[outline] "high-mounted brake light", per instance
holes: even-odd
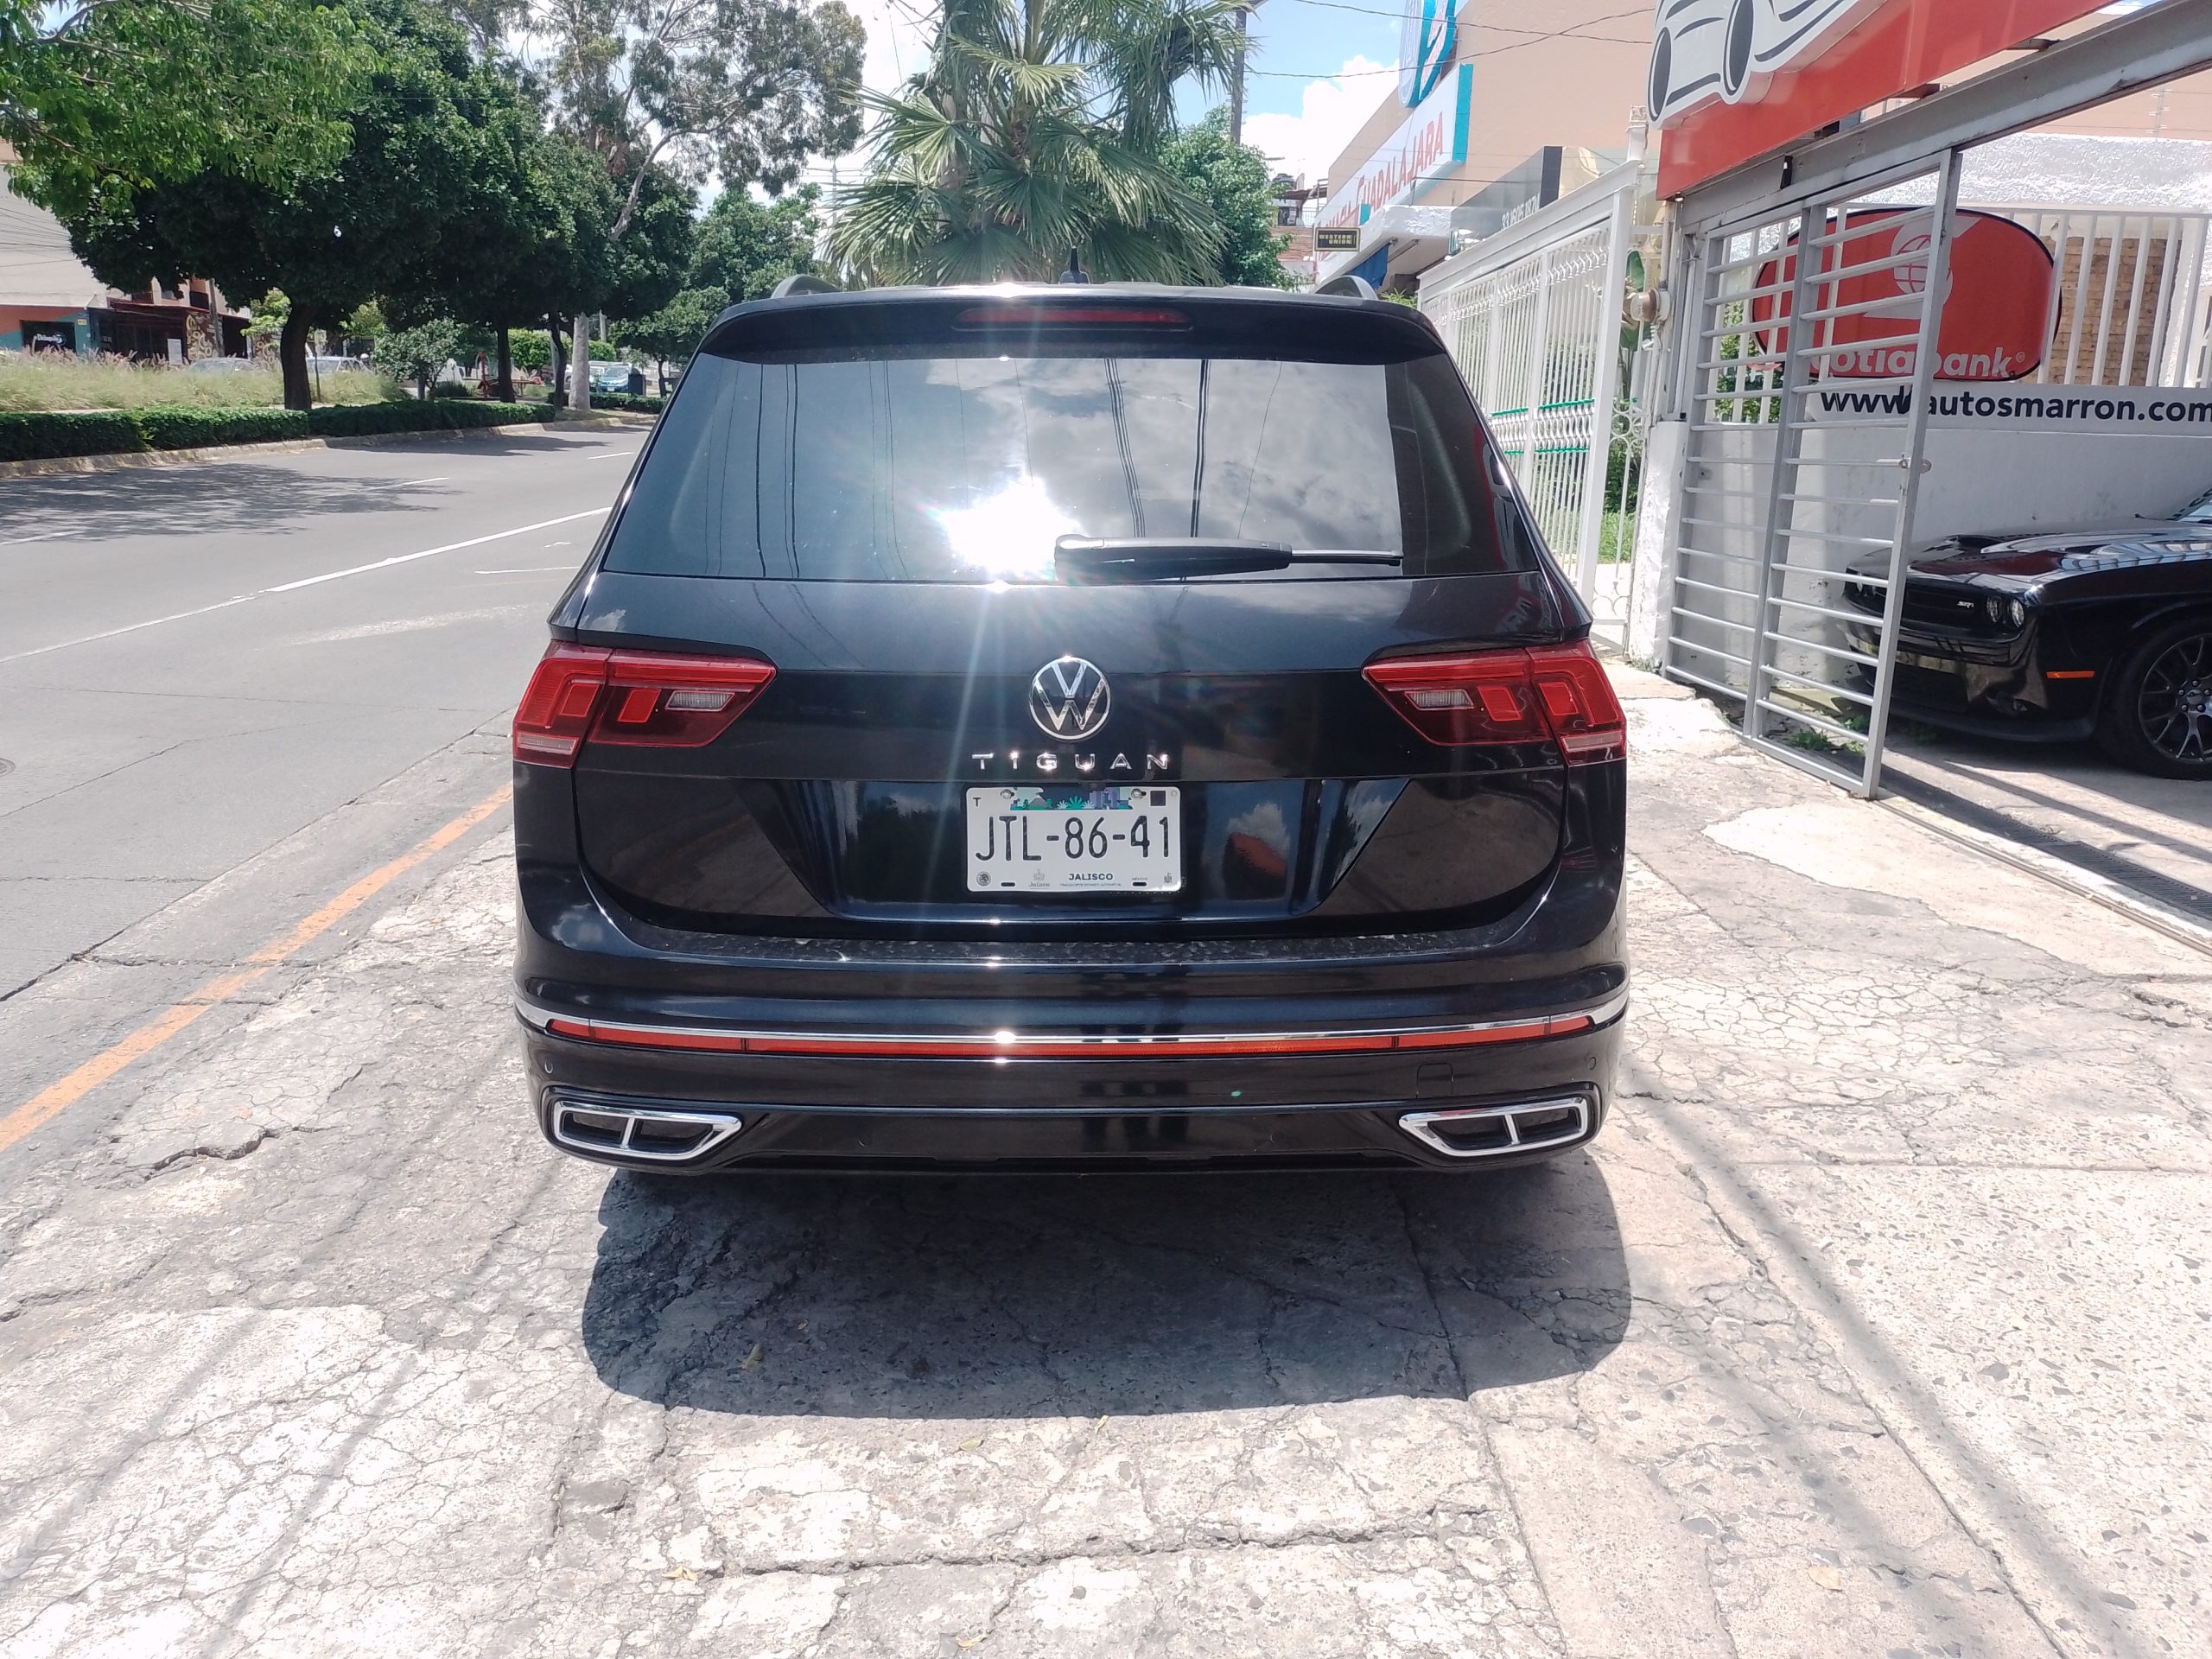
[[[1036,303],[1004,303],[969,308],[957,314],[954,321],[957,328],[1011,328],[1037,327],[1132,327],[1189,328],[1190,316],[1181,310],[1165,307],[1090,305],[1039,302]]]
[[[1395,710],[1428,741],[1449,747],[1552,741],[1569,766],[1625,757],[1625,718],[1605,673],[1586,641],[1565,645],[1393,658],[1369,664],[1363,674]]]
[[[516,713],[512,751],[518,760],[570,767],[584,741],[632,746],[696,747],[712,741],[728,729],[774,677],[774,667],[763,660],[613,650],[556,642],[548,648]]]

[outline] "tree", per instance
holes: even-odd
[[[1243,0],[948,0],[929,66],[894,96],[875,96],[874,169],[849,196],[830,245],[838,256],[887,280],[935,282],[1052,277],[1079,248],[1094,276],[1167,281],[1204,280],[1217,267],[1223,232],[1211,211],[1160,158],[1180,85],[1218,86],[1232,69]]]
[[[637,198],[637,208],[623,237],[606,238],[605,286],[589,308],[615,317],[635,318],[658,312],[687,285],[698,233],[696,191],[671,170],[657,165],[650,169]]]
[[[715,316],[731,302],[731,296],[720,286],[684,289],[653,316],[621,322],[614,330],[616,345],[642,353],[652,359],[664,389],[668,364],[685,365]]]
[[[188,180],[213,170],[277,188],[325,169],[343,154],[349,140],[345,116],[369,67],[369,47],[349,12],[311,0],[76,0],[55,7],[35,0],[0,0],[0,136],[23,157],[16,186],[66,219],[88,212],[117,180],[133,186]]]
[[[462,329],[459,324],[448,318],[435,318],[410,327],[389,331],[380,339],[376,366],[399,380],[415,382],[418,397],[426,397],[445,365],[461,348]]]
[[[727,304],[766,296],[783,277],[796,273],[815,273],[821,268],[815,249],[821,232],[817,213],[821,192],[810,184],[777,200],[763,202],[742,190],[725,191],[700,222],[687,280],[690,289],[717,289],[728,296]]]
[[[143,188],[117,177],[103,180],[84,212],[63,216],[79,252],[104,280],[124,288],[188,271],[208,276],[235,293],[282,288],[289,302],[279,344],[286,406],[306,409],[313,400],[305,358],[308,333],[317,323],[337,321],[372,296],[400,308],[425,289],[429,260],[442,228],[440,207],[465,194],[465,181],[481,162],[480,136],[461,96],[483,72],[471,64],[461,35],[449,22],[410,0],[355,0],[357,28],[374,44],[375,66],[348,111],[350,149],[324,172],[279,187],[252,173],[219,167],[195,178]]]
[[[550,70],[565,125],[598,157],[615,192],[615,209],[603,232],[607,249],[620,251],[645,208],[650,181],[658,175],[694,183],[712,172],[732,191],[756,182],[774,193],[791,183],[810,156],[849,149],[859,135],[855,100],[861,73],[862,29],[840,0],[550,0],[532,15],[533,26],[554,42]],[[574,323],[578,356],[586,349],[585,306],[578,303]],[[588,380],[580,363],[572,404],[588,404]]]
[[[612,194],[596,160],[566,136],[545,133],[541,105],[505,77],[479,68],[482,93],[474,111],[481,131],[476,162],[442,217],[444,226],[407,319],[447,315],[479,320],[491,330],[496,397],[513,398],[512,327],[551,317],[579,292],[599,283],[594,250],[597,229],[611,211]]]
[[[1206,204],[1221,228],[1222,240],[1209,281],[1227,284],[1287,289],[1296,281],[1281,265],[1277,255],[1288,240],[1276,227],[1274,188],[1267,161],[1256,149],[1229,141],[1226,111],[1217,107],[1201,124],[1178,135],[1165,146],[1161,158],[1192,194]]]

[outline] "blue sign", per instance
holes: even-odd
[[[1402,29],[1400,90],[1402,103],[1408,108],[1418,106],[1435,87],[1453,62],[1456,52],[1456,12],[1462,0],[1408,0]]]

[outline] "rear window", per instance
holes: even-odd
[[[1056,538],[1187,536],[1285,543],[1300,553],[1396,554],[1402,565],[1301,562],[1267,579],[1351,579],[1529,569],[1535,556],[1522,518],[1498,481],[1467,394],[1442,353],[1399,362],[1314,361],[1154,351],[1121,357],[1096,351],[1017,355],[933,345],[884,353],[695,358],[612,536],[605,568],[621,572],[809,580],[977,582],[1053,582]]]

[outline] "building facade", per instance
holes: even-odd
[[[1406,289],[1459,245],[1492,232],[1519,213],[1572,190],[1624,156],[1627,129],[1643,97],[1651,37],[1649,14],[1622,16],[1618,0],[1410,0],[1398,75],[1380,96],[1376,108],[1329,170],[1330,193],[1319,209],[1314,230],[1316,279],[1361,275],[1380,289]]]
[[[204,354],[219,339],[222,355],[245,354],[246,315],[226,308],[219,290],[205,281],[189,278],[174,288],[155,282],[144,294],[129,295],[111,289],[77,257],[65,227],[50,213],[13,191],[9,181],[15,155],[0,145],[0,351],[46,351],[82,355],[113,354],[149,361],[178,361]]]

